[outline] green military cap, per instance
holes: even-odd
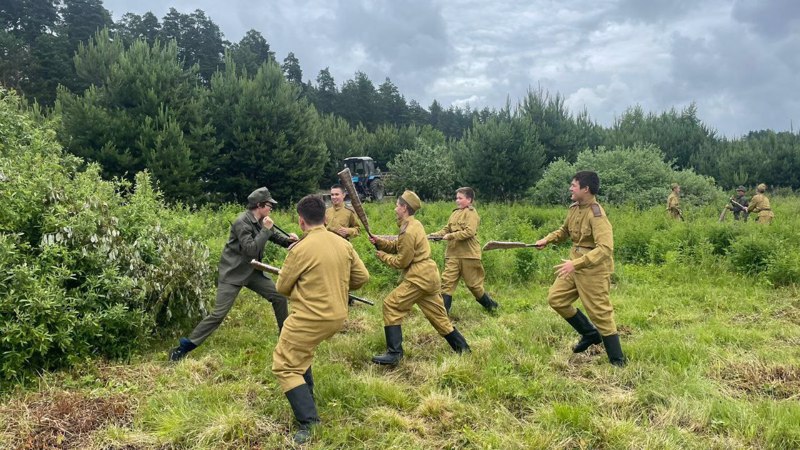
[[[736,189],[736,191],[740,191],[744,192],[746,191],[745,187],[740,185]]]
[[[413,191],[407,190],[400,196],[414,211],[418,211],[421,207],[422,203],[419,197]]]
[[[262,203],[268,202],[276,206],[277,202],[272,197],[269,191],[266,187],[261,187],[252,192],[247,198],[248,202],[248,208],[253,208]]]

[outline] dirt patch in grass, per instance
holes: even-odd
[[[6,416],[4,433],[13,448],[20,449],[66,449],[83,448],[87,446],[92,432],[110,424],[116,424],[121,426],[130,425],[132,417],[129,399],[124,395],[117,394],[101,398],[91,398],[82,393],[66,392],[61,391],[36,394],[25,399],[13,401],[0,407],[0,416]]]
[[[777,399],[800,398],[800,367],[780,365],[765,365],[759,362],[748,362],[744,363],[734,363],[719,367],[713,375],[728,386],[738,391],[750,394],[761,395]]]

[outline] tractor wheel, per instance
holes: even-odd
[[[376,178],[370,185],[370,190],[372,198],[376,201],[381,201],[384,196],[384,186],[382,181]]]

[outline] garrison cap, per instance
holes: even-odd
[[[757,187],[757,191],[762,192],[766,191],[767,187],[766,184],[762,183],[760,183]]]
[[[745,192],[746,190],[744,186],[741,185],[736,188],[736,191],[740,191]]]
[[[671,189],[673,190],[678,187],[679,187],[678,183],[672,183],[671,185]]]
[[[413,191],[407,190],[400,196],[414,211],[418,211],[421,207],[422,203],[419,197]]]
[[[247,198],[248,202],[248,208],[252,208],[256,207],[260,203],[268,202],[276,206],[277,202],[272,197],[269,191],[266,187],[261,187],[252,192]]]

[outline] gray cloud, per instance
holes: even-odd
[[[759,128],[788,129],[790,121],[800,122],[800,97],[795,86],[800,64],[800,3],[793,0],[707,0],[664,2],[637,0],[551,0],[488,2],[481,0],[415,0],[407,2],[382,1],[314,0],[260,3],[245,1],[180,0],[171,4],[182,13],[201,9],[218,24],[229,40],[238,41],[249,28],[261,31],[281,61],[290,50],[300,59],[305,79],[314,79],[321,68],[329,67],[338,85],[363,70],[377,85],[389,76],[405,96],[427,106],[435,99],[446,105],[502,107],[509,98],[513,104],[538,87],[562,94],[573,113],[586,108],[591,116],[606,126],[633,104],[655,112],[696,103],[700,119],[723,134],[734,137]],[[106,0],[116,19],[127,11],[140,13],[151,10],[161,18],[169,8],[154,0]]]

